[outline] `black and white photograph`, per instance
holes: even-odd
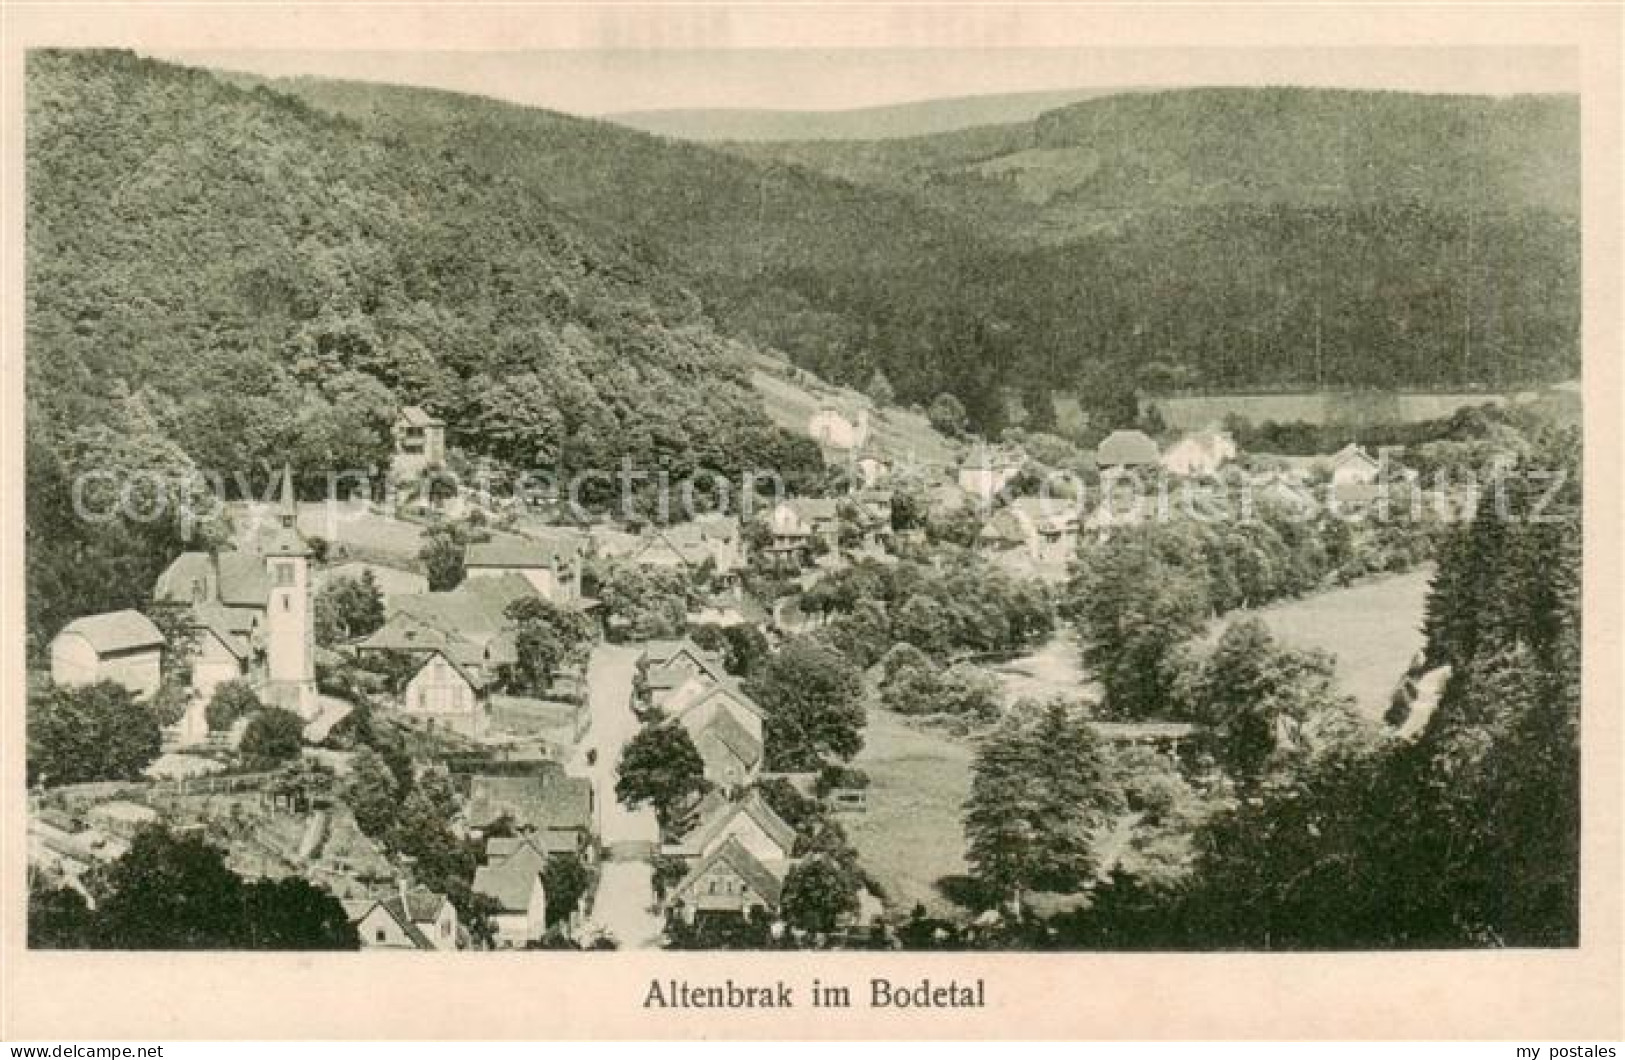
[[[1573,949],[1581,945],[1583,543],[1581,68],[1572,49],[1285,49],[1256,67],[1183,61],[1177,48],[382,51],[31,47],[25,69],[25,507],[26,669],[27,946],[34,951],[398,951],[425,962],[527,951],[783,951],[1253,954]],[[985,986],[940,963],[897,975],[876,1007],[978,1006]],[[677,1005],[690,986],[658,979],[628,1005]]]

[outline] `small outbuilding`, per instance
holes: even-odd
[[[57,684],[75,686],[111,680],[139,695],[152,695],[160,686],[162,657],[165,641],[162,632],[149,618],[134,609],[81,617],[71,622],[51,641],[52,678]]]

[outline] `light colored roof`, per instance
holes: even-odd
[[[1063,529],[1077,526],[1081,519],[1078,500],[1053,497],[1017,497],[1008,506],[1041,529]]]
[[[656,558],[664,550],[685,566],[698,566],[713,557],[710,543],[693,536],[685,537],[668,530],[655,529],[646,537],[641,545],[628,555],[634,563],[645,562]]]
[[[477,867],[472,886],[473,892],[493,898],[503,912],[519,912],[528,909],[533,889],[540,884],[541,875],[534,862],[516,858],[494,864]]]
[[[420,406],[412,405],[402,407],[400,411],[400,419],[411,427],[444,426],[443,421],[428,412]]]
[[[765,717],[765,710],[751,698],[731,675],[716,680],[697,694],[687,698],[687,702],[679,703],[674,701],[667,706],[673,712],[680,715],[700,706],[713,699],[723,696],[743,706],[749,711],[760,717]]]
[[[528,569],[547,568],[570,563],[586,549],[586,542],[574,537],[560,536],[549,540],[505,540],[470,544],[466,549],[465,566]]]
[[[978,469],[983,468],[1007,470],[1023,466],[1027,459],[1025,452],[1019,448],[1004,446],[993,447],[977,446],[968,451],[960,460],[959,465],[961,469]]]
[[[1097,450],[1097,463],[1102,466],[1131,466],[1156,464],[1159,460],[1159,451],[1155,442],[1143,432],[1136,430],[1119,430],[1111,433],[1100,444]]]
[[[1333,455],[1330,460],[1334,466],[1356,461],[1362,462],[1373,467],[1379,466],[1378,462],[1361,446],[1355,443],[1350,443]]]
[[[828,498],[799,497],[785,500],[783,504],[795,512],[798,517],[805,521],[820,521],[838,518],[839,504],[836,499]]]
[[[642,645],[645,659],[651,668],[670,664],[680,655],[687,654],[708,671],[714,668],[717,672],[721,673],[721,660],[719,655],[701,649],[691,638],[661,639],[647,641]]]
[[[672,892],[672,899],[679,898],[714,867],[720,864],[729,868],[769,905],[777,906],[782,889],[782,882],[777,875],[753,855],[735,839],[731,837],[710,855],[701,860]]]
[[[359,561],[347,561],[317,572],[313,580],[324,586],[340,579],[361,580],[364,574],[371,573],[381,593],[385,595],[421,594],[428,592],[428,580],[423,574],[386,565]]]
[[[708,800],[709,805],[702,804],[703,810],[700,820],[684,839],[684,844],[694,851],[701,851],[737,817],[743,814],[755,821],[772,840],[788,854],[792,850],[796,837],[796,831],[776,813],[759,792],[753,789],[741,801],[730,803],[725,800]]]
[[[93,816],[98,816],[126,823],[140,824],[155,821],[159,816],[157,811],[146,805],[123,800],[115,800],[94,805],[88,812]]]
[[[150,648],[161,648],[165,643],[163,634],[149,618],[134,609],[80,617],[69,623],[59,635],[75,634],[81,636],[100,654],[115,653]]]
[[[1092,726],[1102,738],[1114,741],[1130,741],[1138,739],[1173,738],[1185,738],[1195,733],[1195,727],[1189,723],[1174,722],[1144,721],[1142,722],[1095,722]]]

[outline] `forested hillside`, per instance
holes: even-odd
[[[605,115],[607,120],[655,134],[700,142],[816,140],[851,141],[875,141],[926,135],[1032,119],[1042,113],[1077,101],[1111,93],[1112,89],[1078,88],[1074,89],[980,95],[840,110],[708,109],[676,109],[624,112]]]
[[[1063,388],[1116,377],[1153,389],[1294,386],[1509,386],[1574,374],[1578,365],[1578,106],[1570,97],[1477,98],[1293,89],[1214,89],[1120,95],[1053,110],[1036,120],[904,140],[731,145],[741,156],[802,166],[866,186],[915,195],[1010,249],[991,303],[1010,324],[1023,374]]]
[[[1543,209],[1573,216],[1579,210],[1578,102],[1562,96],[1477,97],[1287,88],[1231,88],[1125,93],[1051,109],[1032,120],[904,139],[731,144],[729,150],[757,160],[793,163],[864,185],[919,193],[937,205],[953,207],[994,235],[1010,235],[1018,242],[1073,239],[1136,212],[1231,204],[1346,205],[1379,202],[1476,211]],[[1016,220],[1013,233],[994,223]]]
[[[236,88],[207,73],[105,51],[34,54],[28,70],[28,383],[30,454],[31,591],[87,610],[129,605],[174,546],[112,541],[117,530],[63,517],[67,476],[90,467],[212,472],[262,488],[269,468],[290,459],[306,493],[322,490],[328,470],[379,467],[389,454],[388,426],[400,404],[418,403],[445,415],[453,444],[532,468],[618,468],[622,457],[679,475],[699,466],[730,474],[751,465],[782,466],[818,457],[770,423],[748,381],[747,350],[709,327],[695,299],[665,273],[571,219],[555,201],[462,154],[376,138],[361,126],[268,90]],[[72,589],[41,594],[41,586],[65,580]]]
[[[1053,110],[1035,120],[901,140],[730,145],[731,160],[709,149],[531,109],[422,90],[299,80],[278,86],[429,151],[449,151],[546,192],[579,216],[624,236],[692,284],[718,319],[838,382],[860,385],[879,367],[906,401],[928,402],[941,389],[955,392],[984,431],[1002,426],[1005,389],[1024,391],[1029,410],[1043,417],[1049,390],[1076,392],[1103,426],[1132,413],[1133,388],[1513,386],[1572,377],[1578,367],[1578,113],[1572,98],[1490,99],[1296,89],[1236,89],[1124,94]]]

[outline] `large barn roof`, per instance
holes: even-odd
[[[85,616],[70,622],[59,635],[76,634],[84,638],[100,654],[115,653],[140,649],[162,647],[165,642],[162,633],[152,621],[138,611],[124,610],[115,612]]]

